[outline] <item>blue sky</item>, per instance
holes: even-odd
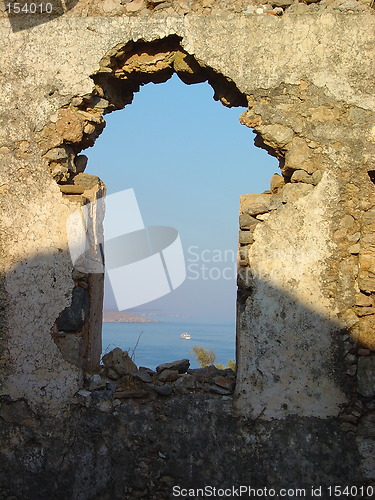
[[[155,310],[165,313],[185,315],[190,321],[221,322],[233,322],[235,317],[236,288],[235,269],[235,258],[237,251],[239,198],[240,194],[261,192],[269,188],[269,180],[272,174],[279,171],[277,160],[253,145],[254,133],[238,121],[242,108],[227,108],[212,99],[213,89],[207,84],[184,85],[175,74],[166,84],[146,84],[126,108],[106,116],[107,126],[93,148],[84,151],[89,158],[86,172],[97,175],[106,183],[108,195],[129,188],[134,189],[145,225],[170,226],[178,230],[183,246],[187,268],[187,279],[180,287],[164,297],[144,305],[141,310]],[[108,296],[104,304],[111,306]]]

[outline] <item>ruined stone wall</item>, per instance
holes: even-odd
[[[95,390],[83,404],[74,395],[83,387],[85,375],[99,369],[101,275],[73,268],[68,249],[67,219],[76,209],[105,194],[101,180],[84,174],[85,158],[80,152],[92,145],[104,126],[104,114],[128,105],[141,84],[166,81],[174,72],[187,84],[208,80],[214,89],[216,99],[228,106],[247,106],[240,121],[257,132],[256,144],[280,159],[280,175],[272,178],[269,192],[242,196],[240,212],[237,357],[238,369],[233,408],[223,416],[207,395],[204,400],[210,408],[201,427],[215,444],[210,450],[220,455],[220,428],[233,429],[228,446],[236,456],[242,453],[247,468],[239,468],[235,478],[243,481],[247,473],[261,486],[276,474],[272,466],[265,461],[267,435],[277,436],[270,446],[279,447],[282,434],[291,443],[298,428],[298,442],[314,434],[317,442],[311,451],[306,444],[294,457],[281,453],[274,459],[278,472],[274,484],[281,484],[292,462],[298,464],[305,458],[313,475],[302,474],[301,465],[295,465],[307,484],[315,477],[338,482],[349,477],[359,483],[374,482],[373,449],[375,294],[374,256],[375,218],[373,90],[373,11],[368,3],[345,0],[300,3],[284,0],[263,4],[254,2],[170,1],[88,2],[84,0],[65,4],[72,9],[53,19],[1,14],[2,57],[0,80],[2,90],[0,138],[1,267],[1,384],[5,470],[11,471],[17,461],[31,485],[39,485],[44,470],[56,479],[46,486],[49,495],[64,485],[71,473],[84,463],[94,476],[100,454],[111,464],[98,482],[79,497],[80,472],[68,498],[123,498],[124,490],[117,479],[105,495],[103,491],[122,469],[130,485],[147,498],[167,490],[173,480],[173,459],[165,475],[158,469],[169,453],[155,456],[157,445],[148,451],[143,465],[145,482],[136,484],[133,455],[121,448],[118,466],[114,466],[113,447],[122,437],[132,449],[141,433],[143,442],[160,432],[160,443],[174,430],[181,436],[174,460],[204,460],[190,447],[184,417],[199,428],[199,414],[189,398],[159,404],[180,406],[176,424],[162,411],[125,403],[115,411],[112,395],[105,406],[97,408]],[[10,473],[0,484],[10,484],[9,496],[20,486],[25,498],[43,498]],[[71,439],[57,470],[54,460],[70,415]],[[138,420],[148,418],[151,425],[131,433],[125,423]],[[211,459],[206,477],[226,481],[228,476],[217,474],[217,462]],[[329,448],[328,470],[316,458]],[[92,225],[100,233],[100,214],[91,214]],[[53,446],[49,418],[53,415],[57,421]],[[342,453],[350,467],[334,468]],[[156,485],[148,480],[156,466],[159,480]],[[85,442],[78,432],[83,421],[88,436]],[[107,425],[107,437],[93,439]],[[188,478],[204,479],[195,468]],[[257,463],[265,474],[256,476]]]

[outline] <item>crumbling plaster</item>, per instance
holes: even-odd
[[[148,9],[142,0],[120,6],[108,0],[94,3],[80,2],[67,14],[45,23],[13,32],[5,12],[1,13],[1,53],[0,153],[3,162],[0,174],[2,297],[5,322],[1,323],[2,394],[13,409],[24,398],[30,411],[61,415],[73,401],[72,397],[82,386],[87,366],[80,365],[78,353],[87,353],[87,327],[75,355],[67,356],[56,335],[56,319],[71,303],[74,286],[94,287],[91,277],[74,274],[68,251],[66,221],[73,210],[105,189],[99,182],[92,192],[86,177],[68,173],[81,161],[73,158],[102,131],[104,109],[82,103],[81,97],[92,97],[96,77],[98,96],[106,98],[108,80],[99,81],[98,72],[109,73],[106,62],[130,41],[154,42],[171,36],[198,63],[233,81],[250,105],[241,117],[242,123],[258,132],[256,143],[280,159],[281,175],[271,179],[270,191],[260,196],[243,195],[240,210],[239,281],[236,406],[236,415],[246,418],[274,421],[292,418],[329,420],[340,415],[346,428],[334,420],[332,427],[352,441],[360,418],[358,440],[359,469],[370,482],[373,439],[365,429],[374,395],[368,387],[373,371],[375,289],[373,267],[375,252],[374,184],[370,176],[374,139],[373,10],[364,3],[338,0],[311,5],[295,3],[280,15],[256,14],[240,2],[217,11],[211,2],[170,2],[179,8]],[[63,139],[68,148],[63,170],[48,154],[57,155]],[[109,99],[107,111],[119,107]],[[105,412],[114,411],[111,400]],[[161,61],[175,56],[161,54]],[[98,316],[90,319],[97,327]],[[137,3],[140,10],[128,10]],[[91,369],[95,365],[96,344]],[[258,438],[246,436],[254,443]]]
[[[237,383],[243,406],[250,408],[253,416],[262,415],[269,418],[297,413],[301,415],[332,416],[337,415],[346,398],[337,387],[337,381],[333,376],[333,344],[331,336],[337,331],[335,301],[326,295],[327,281],[327,260],[333,256],[335,245],[330,242],[331,206],[338,202],[337,185],[327,172],[316,188],[307,195],[272,212],[266,223],[258,224],[254,232],[255,241],[249,251],[249,266],[246,281],[252,289],[239,325],[241,342],[239,350],[240,371]],[[295,226],[299,227],[298,246],[293,231]],[[267,309],[267,319],[260,320],[263,309]]]
[[[10,252],[7,248],[3,260],[5,271],[44,252],[54,255],[54,269],[62,275],[57,288],[49,288],[49,299],[53,307],[41,309],[40,291],[28,294],[27,302],[20,298],[12,301],[12,307],[24,311],[24,317],[38,317],[41,323],[37,330],[44,340],[44,355],[51,348],[51,357],[56,348],[46,336],[58,311],[68,304],[71,282],[64,225],[67,212],[66,202],[61,202],[59,189],[46,171],[44,162],[39,159],[39,151],[33,140],[49,122],[57,122],[57,109],[69,103],[74,96],[89,94],[93,88],[92,76],[98,69],[98,63],[109,50],[130,40],[154,40],[176,33],[181,39],[181,45],[198,60],[233,80],[241,91],[249,95],[254,115],[243,122],[262,132],[264,140],[283,155],[287,150],[286,144],[297,134],[306,133],[306,120],[292,113],[296,100],[301,100],[301,88],[309,100],[310,89],[326,103],[311,116],[313,139],[322,138],[331,143],[349,123],[339,123],[338,114],[343,112],[364,113],[373,106],[370,78],[363,76],[372,74],[371,57],[372,16],[369,10],[347,14],[337,11],[321,11],[302,15],[285,13],[282,17],[237,15],[230,13],[226,16],[215,15],[159,16],[154,12],[147,17],[134,16],[74,18],[74,10],[67,15],[44,24],[13,33],[6,18],[2,20],[2,41],[7,50],[3,55],[2,86],[4,90],[2,104],[1,151],[5,156],[6,166],[1,183],[11,200],[8,206],[21,208],[5,213],[8,223],[6,246],[13,241]],[[12,294],[36,284],[32,266],[23,264],[22,272],[7,275],[8,290]],[[22,339],[30,339],[28,353],[41,350],[31,321],[18,330]],[[51,384],[48,367],[40,380],[41,387]],[[370,123],[364,122],[357,135],[371,134]],[[279,136],[280,127],[284,127],[287,134],[285,140]],[[23,186],[30,184],[30,189],[16,189],[21,179]],[[27,237],[18,248],[20,231]],[[56,258],[60,251],[64,261]],[[19,338],[14,345],[23,344]],[[12,161],[6,160],[8,154]]]
[[[4,91],[2,104],[7,111],[8,127],[2,127],[2,134],[6,134],[8,128],[16,126],[17,120],[10,126],[9,121],[12,110],[17,114],[16,106],[24,112],[25,122],[33,130],[42,128],[51,113],[69,101],[70,97],[92,92],[92,80],[88,77],[97,70],[98,62],[112,47],[130,40],[152,40],[176,33],[182,38],[182,45],[185,50],[234,80],[241,91],[251,94],[254,90],[276,88],[282,83],[299,84],[302,78],[327,91],[332,97],[368,109],[373,109],[371,82],[360,76],[372,74],[371,60],[372,18],[368,12],[348,15],[322,12],[314,15],[285,15],[280,19],[269,16],[248,16],[206,17],[196,16],[159,18],[153,17],[146,22],[136,17],[59,18],[32,29],[13,33],[5,18],[2,30],[3,42],[8,48],[2,63],[2,74]],[[23,82],[23,89],[14,90],[20,77]],[[26,96],[33,95],[33,101],[22,99],[24,91]],[[350,67],[350,72],[343,70]]]

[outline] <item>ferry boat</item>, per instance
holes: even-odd
[[[180,339],[184,339],[187,340],[191,339],[191,335],[188,333],[182,333],[180,337],[182,338]]]

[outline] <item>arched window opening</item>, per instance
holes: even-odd
[[[91,94],[75,96],[40,133],[39,142],[50,171],[71,211],[68,231],[74,283],[71,305],[62,311],[51,330],[52,337],[66,360],[84,369],[85,373],[101,372],[110,378],[110,370],[103,359],[105,369],[99,366],[101,352],[116,346],[126,350],[138,364],[152,366],[177,358],[190,358],[192,367],[215,362],[225,367],[237,357],[239,371],[242,364],[239,334],[236,339],[236,312],[240,319],[243,305],[251,291],[247,280],[254,229],[268,216],[262,211],[249,210],[239,203],[241,194],[262,192],[268,203],[279,189],[275,184],[289,182],[291,173],[282,168],[282,176],[271,177],[283,163],[285,144],[272,136],[268,127],[264,139],[259,131],[262,118],[253,105],[253,96],[246,97],[232,80],[185,51],[178,36],[171,36],[161,40],[129,42],[116,46],[100,61],[98,70],[92,76],[95,86]],[[105,322],[102,350],[101,320],[103,280],[103,255],[101,221],[103,216],[104,182],[108,188],[104,242],[107,280],[105,303],[106,315],[119,331],[116,338],[109,336],[109,323]],[[239,122],[241,114],[241,123],[258,131],[254,144],[268,151],[271,157],[255,147],[251,152],[251,132]],[[111,354],[112,363],[133,361],[119,349],[121,361]],[[276,125],[276,132],[287,132],[290,141],[291,129]],[[124,192],[127,202],[121,205],[116,204]],[[126,311],[127,321],[123,316],[112,317],[118,312]],[[103,115],[108,115],[106,132],[98,139],[106,125]],[[118,230],[118,221],[127,223],[126,228]],[[91,157],[86,173],[87,156],[79,154],[83,151]],[[115,224],[108,215],[115,212]],[[77,253],[73,259],[71,242]],[[213,102],[220,101],[229,110]]]
[[[117,346],[130,352],[138,365],[154,368],[162,362],[189,357],[193,368],[200,366],[192,350],[197,345],[213,351],[216,356],[215,362],[227,367],[229,360],[235,360],[235,333],[239,195],[248,192],[261,192],[269,188],[269,179],[278,169],[277,160],[252,145],[251,132],[239,123],[240,108],[227,109],[215,103],[212,98],[212,88],[206,84],[187,86],[174,76],[164,85],[145,85],[135,96],[132,105],[107,117],[106,129],[97,141],[95,148],[84,151],[90,159],[85,173],[97,174],[107,186],[107,195],[133,188],[145,226],[167,226],[175,228],[180,236],[185,258],[186,278],[181,286],[157,299],[119,313],[110,280],[106,280],[104,306],[103,353]]]

